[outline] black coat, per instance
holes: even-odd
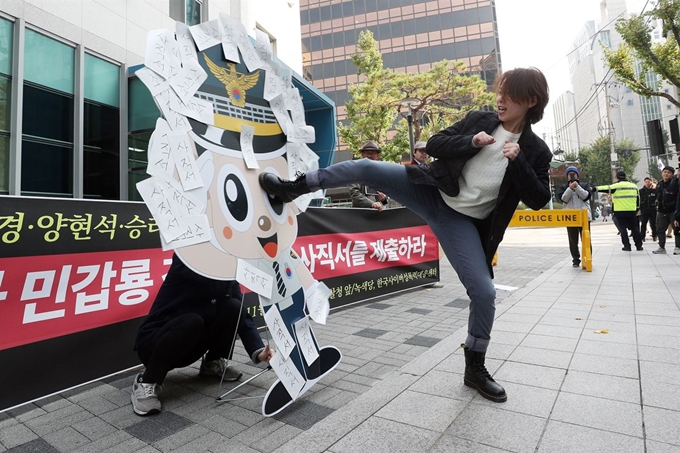
[[[521,151],[514,160],[509,163],[499,191],[499,197],[492,213],[477,226],[484,247],[489,268],[493,274],[491,262],[506,229],[520,201],[536,211],[543,208],[550,200],[549,171],[552,154],[544,141],[533,133],[529,124],[527,123],[518,141]],[[483,131],[490,135],[502,123],[495,112],[471,111],[460,121],[430,138],[427,143],[428,154],[436,158],[427,171],[414,165],[406,167],[410,178],[414,183],[435,185],[447,195],[454,197],[459,194],[459,178],[463,168],[468,160],[476,155],[480,150],[472,145],[472,137],[479,132]]]
[[[161,327],[176,316],[187,313],[197,313],[209,319],[211,312],[215,311],[215,305],[232,298],[243,299],[239,284],[235,281],[225,281],[215,280],[199,275],[187,267],[175,253],[171,266],[151,308],[147,317],[139,328],[135,344],[135,350],[142,346]],[[237,331],[249,356],[264,345],[251,316],[246,312],[242,316]]]
[[[677,198],[678,198],[679,186],[677,177],[674,175],[670,181],[666,182],[662,180],[658,182],[656,189],[657,195],[657,209],[659,213],[672,213],[675,211]]]
[[[656,211],[656,207],[657,193],[655,188],[643,187],[639,189],[640,205],[640,211]]]

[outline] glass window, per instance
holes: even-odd
[[[0,194],[8,194],[9,192],[9,135],[0,134]]]
[[[74,83],[74,48],[27,28],[25,38],[25,75],[23,103],[23,120],[21,190],[22,194],[32,194],[50,196],[71,196],[73,192],[73,183]]]
[[[149,90],[146,87],[137,77],[129,79],[128,90],[128,100],[129,114],[128,119],[130,131],[137,131],[154,129],[157,120],[160,116],[160,113]]]
[[[21,193],[29,195],[55,196],[68,197],[72,196],[73,190],[73,148],[71,144],[61,144],[50,141],[36,141],[23,139],[22,147]]]
[[[378,33],[376,37],[376,39],[380,40],[381,39],[388,39],[392,37],[392,35],[390,29],[390,24],[391,23],[388,22],[378,25]]]
[[[9,193],[9,149],[11,109],[11,95],[12,83],[11,79],[12,67],[13,35],[13,23],[4,19],[0,19],[0,194],[5,194]]]
[[[202,0],[170,0],[169,7],[169,16],[173,19],[177,21],[186,23],[188,25],[195,25],[201,23],[201,16]]]
[[[83,188],[85,198],[94,198],[116,200],[120,199],[119,180],[120,157],[119,140],[120,113],[118,108],[96,103],[86,99],[84,107],[84,145],[83,168]]]
[[[38,138],[54,140],[67,143],[73,143],[73,109],[74,101],[73,96],[30,83],[25,83],[23,105],[23,135]]]
[[[309,22],[312,23],[316,23],[321,21],[320,12],[320,8],[314,8],[309,10]]]
[[[413,35],[416,33],[415,23],[413,19],[410,19],[403,21],[403,32],[404,36]]]
[[[129,110],[128,117],[130,133],[128,137],[128,199],[132,201],[143,201],[136,188],[136,184],[148,177],[146,171],[148,159],[148,146],[150,138],[160,113],[148,89],[137,77],[129,78],[128,89],[128,102]]]
[[[120,71],[119,66],[89,54],[85,54],[84,71],[84,98],[115,107],[119,107]]]
[[[133,133],[128,136],[128,197],[130,201],[143,201],[136,188],[136,184],[148,178],[147,172],[148,156],[147,150],[152,131],[145,131],[147,132]]]
[[[117,65],[85,53],[84,70],[84,143],[83,166],[83,183],[84,197],[116,200],[120,198],[119,182],[120,154],[120,113],[119,109],[120,75],[120,69]]]
[[[342,3],[336,3],[331,5],[331,18],[341,18],[342,16]]]
[[[25,80],[69,94],[74,94],[74,60],[75,52],[74,48],[58,41],[38,33],[30,29],[26,29],[25,38],[25,51],[24,74]]]
[[[318,9],[319,19],[321,21],[326,21],[331,19],[332,18],[331,14],[331,10],[330,6],[325,6]],[[315,11],[314,10],[310,10],[310,16],[312,19],[315,15]]]
[[[421,33],[429,31],[428,28],[428,23],[426,15],[425,17],[421,17],[414,19],[415,29],[416,29],[416,33]]]
[[[201,22],[201,11],[202,1],[198,0],[186,0],[186,18],[185,23],[190,26],[200,24]]]
[[[425,53],[426,47],[422,46],[424,47],[420,49],[412,49],[404,51],[405,65],[408,66],[416,65],[418,62],[418,54]]]
[[[0,18],[0,73],[8,75],[11,75],[12,63],[13,25],[12,21],[5,20]]]

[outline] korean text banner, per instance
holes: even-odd
[[[13,392],[0,392],[0,412],[4,409],[132,367],[139,364],[133,345],[137,329],[150,307],[170,265],[172,251],[162,252],[156,224],[143,203],[12,197],[0,197],[0,388],[12,388]],[[419,217],[405,209],[382,211],[318,208],[299,215],[299,236],[293,247],[318,280],[323,281],[332,291],[331,306],[335,307],[439,281],[438,244],[433,234]],[[260,322],[257,298],[247,293],[246,302],[250,313]],[[36,360],[40,361],[40,369],[50,372],[36,372]]]

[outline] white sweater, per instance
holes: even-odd
[[[500,124],[491,134],[496,141],[492,144],[482,147],[476,155],[467,161],[463,168],[459,179],[460,193],[455,197],[450,197],[440,190],[441,195],[446,204],[456,211],[477,219],[484,219],[491,213],[496,204],[501,184],[507,168],[508,160],[504,155],[502,150],[506,140],[517,143],[521,134],[516,134],[506,131]]]

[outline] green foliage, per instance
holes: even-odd
[[[357,156],[362,143],[367,140],[374,140],[382,147],[386,141],[387,132],[391,127],[396,114],[394,104],[400,99],[399,94],[387,82],[394,76],[391,71],[384,69],[381,55],[377,48],[377,44],[371,32],[362,32],[359,37],[356,53],[352,56],[352,60],[357,68],[358,74],[364,76],[364,80],[360,83],[350,86],[348,90],[350,97],[345,103],[347,111],[348,124],[339,126],[339,136]]]
[[[347,123],[339,127],[340,138],[357,154],[362,141],[373,140],[383,147],[382,160],[399,161],[402,154],[409,152],[407,121],[398,115],[407,109],[401,105],[402,99],[412,98],[411,109],[413,117],[414,141],[427,140],[437,126],[437,132],[463,117],[469,110],[482,108],[493,104],[494,95],[486,91],[486,83],[476,75],[469,75],[465,64],[443,60],[435,64],[428,72],[411,74],[397,73],[383,67],[382,57],[371,32],[366,30],[359,35],[356,53],[351,57],[361,81],[357,84],[350,86],[348,91],[350,98],[345,103],[347,114]],[[387,143],[388,132],[398,117],[397,134]],[[433,126],[422,126],[429,123]]]
[[[651,71],[659,75],[662,79],[680,89],[680,0],[658,0],[654,8],[640,15],[633,15],[628,19],[623,18],[618,20],[615,27],[624,41],[618,49],[614,50],[604,49],[606,63],[612,69],[619,80],[625,83],[635,92],[646,97],[656,96],[665,98],[679,108],[680,103],[672,94],[663,92],[658,81],[650,84],[645,80],[646,74]],[[666,39],[664,43],[652,43],[650,23],[655,19],[663,21]],[[636,76],[635,67],[638,60],[642,66],[642,72]]]
[[[608,137],[603,137],[596,140],[591,146],[581,150],[579,154],[579,160],[582,170],[580,179],[588,182],[593,185],[603,185],[613,183],[610,162],[610,147]],[[632,141],[624,139],[615,144],[615,149],[618,156],[618,162],[617,169],[621,169],[625,171],[631,181],[638,182],[629,177],[633,173],[640,158],[639,151],[632,151],[636,148]]]
[[[569,152],[565,152],[563,156],[565,161],[568,162],[578,162],[578,160],[579,156],[577,152],[575,152],[567,151]]]

